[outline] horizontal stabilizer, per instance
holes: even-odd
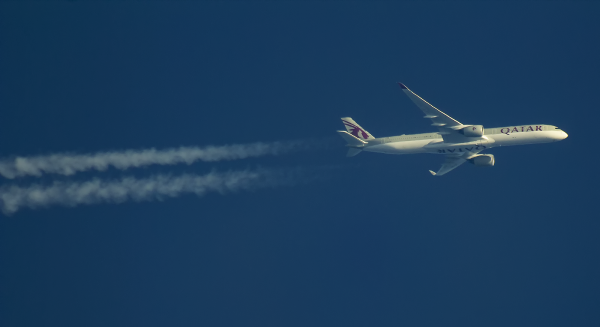
[[[358,148],[349,148],[346,156],[348,157],[352,157],[362,152],[362,149]]]
[[[356,137],[346,131],[337,131],[340,136],[348,143],[348,146],[357,147],[364,147],[367,142],[363,141]]]

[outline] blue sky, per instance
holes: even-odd
[[[1,186],[146,176],[266,168],[328,169],[325,175],[294,186],[200,197],[188,195],[162,201],[28,209],[0,219],[0,325],[5,326],[368,326],[508,326],[597,326],[600,320],[600,256],[595,140],[599,118],[596,95],[599,85],[598,2],[503,1],[489,2],[232,2],[4,2],[0,4],[0,150],[3,158],[56,153],[214,145],[316,138],[329,146],[309,151],[237,161],[84,173],[69,177],[48,175],[0,181]],[[465,165],[438,179],[426,171],[438,169],[444,158],[431,155],[395,156],[367,153],[346,159],[344,142],[333,133],[342,127],[339,117],[351,116],[375,137],[435,131],[395,83],[399,81],[460,122],[491,127],[526,124],[553,124],[568,132],[569,138],[559,143],[491,149],[497,160],[493,169]]]

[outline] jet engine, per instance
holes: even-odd
[[[495,162],[494,155],[488,154],[484,154],[486,155],[479,155],[473,158],[472,158],[468,160],[476,166],[494,166]]]
[[[471,125],[460,130],[460,134],[461,133],[468,137],[482,137],[484,133],[484,127],[481,125]]]

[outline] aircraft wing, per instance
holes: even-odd
[[[440,176],[445,174],[451,171],[464,163],[471,158],[476,154],[482,151],[482,150],[477,151],[467,152],[461,155],[447,155],[443,164],[441,168],[437,172],[429,171],[432,175],[436,176]]]
[[[404,92],[425,114],[424,118],[432,119],[432,126],[437,126],[445,142],[460,142],[465,140],[465,137],[456,131],[466,126],[449,116],[426,101],[406,87],[403,83],[398,83]]]

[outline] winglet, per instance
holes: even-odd
[[[399,86],[403,89],[407,89],[407,88],[403,83],[397,82]]]
[[[429,171],[434,177],[436,174],[436,173],[430,170]]]

